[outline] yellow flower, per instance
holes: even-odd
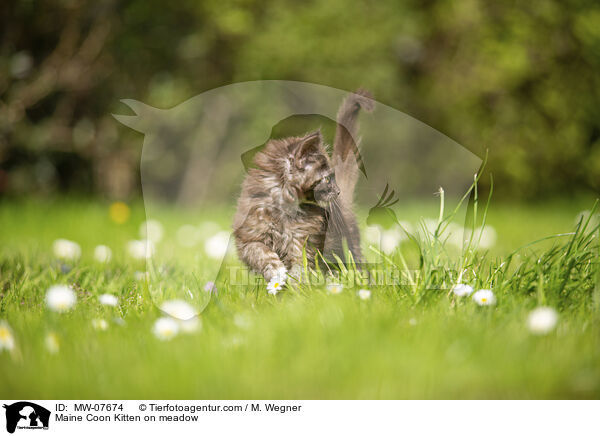
[[[115,202],[110,205],[109,210],[109,215],[112,221],[118,224],[122,224],[126,222],[129,218],[130,214],[130,209],[125,203],[121,202]]]
[[[171,318],[164,317],[159,319],[154,323],[153,331],[156,337],[161,340],[170,340],[178,334],[179,330],[179,326],[177,322]]]
[[[93,320],[92,321],[92,325],[94,329],[104,331],[108,329],[108,324],[106,320],[102,319],[95,319]]]
[[[57,354],[60,348],[59,340],[57,334],[53,332],[49,332],[46,337],[45,340],[46,349],[52,354]]]
[[[46,295],[46,302],[49,308],[57,312],[65,312],[70,309],[75,305],[77,298],[75,292],[69,287],[65,285],[54,285],[49,288]]]
[[[6,349],[10,351],[14,349],[15,343],[11,328],[6,321],[0,321],[0,351]]]
[[[371,291],[366,289],[363,289],[359,290],[357,294],[358,294],[359,298],[363,300],[368,300],[371,296]]]
[[[331,283],[327,285],[327,287],[328,291],[332,294],[340,294],[343,290],[343,285],[338,283]]]
[[[496,304],[496,298],[492,291],[488,289],[482,289],[474,293],[472,298],[478,305],[483,306],[492,306]]]

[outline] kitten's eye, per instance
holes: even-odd
[[[325,177],[324,179],[326,183],[330,183],[331,181],[331,177],[329,176]]]

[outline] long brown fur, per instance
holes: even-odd
[[[354,189],[358,178],[358,145],[356,139],[358,113],[361,108],[371,112],[374,103],[367,91],[360,90],[345,99],[338,112],[336,135],[331,158],[326,151],[319,131],[302,136],[269,141],[261,152],[257,153],[254,159],[255,168],[250,168],[243,184],[233,225],[235,240],[240,259],[256,272],[262,274],[268,281],[282,269],[291,270],[302,265],[303,249],[309,262],[313,266],[318,250],[327,257],[334,253],[344,260],[344,240],[350,250],[355,261],[360,262],[360,237],[355,216],[352,210]]]

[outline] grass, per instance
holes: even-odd
[[[491,204],[485,220],[498,231],[498,242],[491,250],[452,250],[433,237],[420,241],[423,258],[421,263],[408,243],[382,260],[385,271],[417,268],[421,273],[413,283],[373,288],[369,301],[357,298],[358,287],[347,286],[340,295],[330,295],[323,286],[296,285],[275,297],[266,294],[264,284],[239,286],[218,282],[219,292],[209,300],[203,284],[216,276],[221,263],[206,256],[202,244],[193,248],[182,248],[173,238],[179,225],[212,220],[228,228],[228,211],[192,212],[163,208],[158,215],[165,228],[165,239],[159,244],[149,284],[135,276],[146,264],[126,257],[125,242],[138,237],[138,227],[145,217],[142,203],[134,203],[127,223],[117,224],[108,219],[108,205],[98,201],[63,199],[52,201],[35,200],[3,202],[0,209],[0,318],[9,322],[17,345],[12,352],[0,351],[0,396],[7,398],[79,398],[83,399],[146,398],[313,398],[360,399],[391,398],[598,398],[600,393],[600,340],[598,318],[599,247],[595,219],[575,221],[578,212],[594,204],[584,198],[549,201],[541,204]],[[161,342],[152,333],[152,325],[161,314],[153,301],[180,297],[203,307],[201,331]],[[494,307],[479,307],[469,298],[459,298],[448,292],[448,277],[439,271],[463,272],[461,280],[478,288],[492,288],[498,300]],[[60,282],[72,285],[79,298],[74,309],[62,315],[48,310],[44,300],[47,288]],[[558,327],[546,335],[532,335],[525,324],[529,312],[538,305],[553,306],[559,313]],[[79,242],[83,255],[78,261],[60,262],[52,253],[52,241],[60,237]],[[93,261],[93,247],[104,243],[113,249],[113,259],[106,265]],[[402,206],[402,219],[415,222],[423,212],[417,203]],[[51,355],[43,342],[51,330],[60,340],[60,352]],[[99,305],[98,295],[111,292],[119,297],[118,308]],[[105,318],[110,326],[105,332],[93,328],[92,319]],[[570,233],[519,249],[526,243],[557,233]],[[426,213],[436,218],[438,210]]]

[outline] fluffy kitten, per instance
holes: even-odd
[[[331,158],[326,151],[320,131],[301,136],[269,141],[254,158],[255,168],[250,168],[243,184],[233,225],[235,239],[239,257],[253,270],[263,275],[267,281],[280,271],[291,270],[302,265],[303,248],[309,262],[313,266],[318,250],[329,260],[332,252],[344,260],[344,241],[357,264],[361,260],[359,231],[352,208],[354,188],[358,177],[358,148],[353,139],[356,135],[358,113],[361,107],[368,111],[373,110],[373,102],[367,91],[360,90],[345,99],[338,112],[336,134]]]

